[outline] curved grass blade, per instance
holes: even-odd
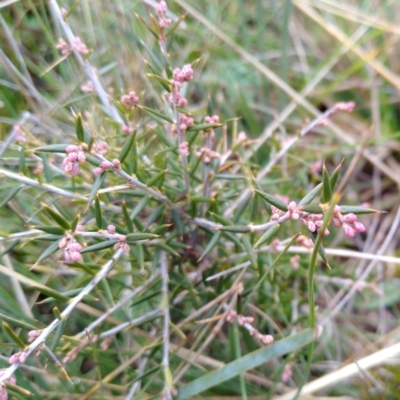
[[[189,399],[198,394],[219,384],[235,377],[242,373],[246,372],[263,364],[272,359],[297,350],[314,340],[317,336],[317,329],[313,328],[309,328],[301,332],[281,340],[272,345],[254,351],[216,370],[209,372],[180,388],[176,400],[182,400]]]

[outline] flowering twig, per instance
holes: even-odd
[[[56,0],[49,0],[49,4],[54,16],[57,20],[65,34],[74,54],[75,58],[85,71],[89,79],[93,84],[94,88],[108,115],[122,127],[126,125],[116,109],[109,100],[108,96],[90,63],[82,57],[82,53],[77,50],[76,47],[77,38],[73,33],[68,23],[64,19],[60,8]]]
[[[289,139],[285,142],[280,150],[258,174],[256,178],[255,177],[256,182],[260,182],[271,170],[276,164],[291,148],[296,143],[303,137],[310,132],[317,126],[325,123],[326,119],[333,114],[340,111],[347,111],[349,112],[353,110],[355,104],[352,102],[348,103],[338,103],[320,115],[312,121],[304,128],[300,132],[298,135]],[[252,188],[246,188],[238,199],[227,208],[224,213],[224,217],[229,218],[232,216],[234,210],[241,207],[248,199],[252,192]]]
[[[0,384],[11,377],[23,361],[44,343],[52,332],[57,328],[62,321],[66,319],[83,299],[88,294],[105,278],[122,255],[123,251],[122,249],[118,249],[113,255],[111,259],[106,263],[98,273],[82,291],[78,295],[73,298],[63,312],[60,313],[60,317],[55,319],[52,323],[42,330],[39,336],[28,346],[24,350],[20,352],[19,361],[15,362],[9,367],[4,372],[0,377]]]
[[[253,325],[254,321],[254,317],[247,317],[242,315],[238,315],[236,311],[232,310],[227,314],[226,321],[232,324],[235,320],[241,326],[245,328],[248,332],[263,344],[266,345],[272,344],[274,341],[273,335],[265,335],[260,333]]]

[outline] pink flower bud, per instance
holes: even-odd
[[[110,168],[111,166],[110,162],[106,161],[103,161],[100,165],[100,167],[104,170],[106,170]]]
[[[80,243],[76,242],[75,242],[71,244],[70,249],[74,251],[79,252],[82,250],[82,245]]]
[[[76,231],[79,232],[83,232],[84,230],[84,228],[82,224],[78,224],[76,227]]]
[[[313,223],[315,222],[309,221],[307,223],[308,228],[311,232],[315,232],[316,230],[316,225]]]
[[[69,145],[68,147],[67,145],[66,152],[68,153],[77,152],[78,150],[78,146],[74,145]]]
[[[116,231],[116,227],[113,225],[108,225],[107,230],[110,234],[115,234]]]
[[[103,173],[103,169],[101,167],[97,167],[93,169],[93,173],[96,175],[99,175]]]
[[[119,159],[113,159],[112,162],[113,167],[119,169],[121,166],[121,164]]]
[[[356,231],[361,233],[366,231],[366,227],[360,222],[359,223],[358,221],[354,223],[353,226],[354,227]]]
[[[348,214],[343,216],[343,220],[348,223],[352,223],[356,221],[357,221],[357,216],[355,214],[351,213]]]
[[[82,260],[82,257],[80,253],[76,251],[72,251],[70,255],[70,259],[75,262],[78,262]]]
[[[350,237],[354,237],[356,232],[350,225],[345,224],[344,226],[343,224],[343,228],[346,235]]]
[[[70,173],[73,176],[77,176],[79,173],[80,169],[79,164],[73,164]]]

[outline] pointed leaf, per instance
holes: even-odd
[[[382,213],[386,213],[385,211],[381,211],[374,209],[366,208],[358,206],[352,206],[340,205],[342,215],[343,214],[347,214],[351,213],[356,214],[365,214]]]
[[[194,132],[198,131],[203,130],[215,129],[224,125],[225,124],[219,123],[211,123],[213,124],[205,123],[201,123],[199,124],[195,124],[191,126],[187,129],[187,132]]]
[[[95,203],[95,214],[96,224],[100,231],[101,230],[103,229],[103,227],[102,211],[101,209],[99,197],[100,196],[96,195],[94,205]]]
[[[216,233],[215,233],[207,245],[200,257],[198,261],[200,261],[207,255],[208,255],[219,241],[222,234],[222,232],[218,232]]]
[[[88,205],[90,205],[95,197],[98,191],[102,185],[104,181],[106,176],[106,172],[104,172],[100,175],[96,176],[95,182],[94,183],[92,187],[91,193],[90,193],[88,201]]]
[[[35,264],[37,264],[48,257],[50,255],[58,250],[59,250],[59,241],[56,241],[51,245],[42,253],[38,259]]]
[[[74,232],[75,232],[77,226],[80,219],[80,214],[76,215],[72,222],[71,227],[71,231]]]
[[[180,257],[179,253],[178,253],[173,249],[169,246],[164,243],[158,243],[157,246],[163,250],[164,250],[170,254],[171,254],[177,257]]]
[[[82,116],[80,112],[77,114],[76,125],[76,135],[79,142],[83,143],[84,141],[84,132],[82,122]]]
[[[88,274],[92,276],[94,276],[96,275],[95,271],[86,264],[84,263],[74,262],[68,264],[69,267],[73,267],[81,269]]]
[[[148,107],[142,106],[138,106],[138,108],[139,108],[150,114],[159,118],[162,120],[168,121],[168,122],[172,123],[174,122],[173,119],[162,113],[158,111],[152,109]]]
[[[41,285],[39,286],[37,286],[33,285],[29,288],[35,290],[49,297],[66,302],[67,302],[71,299],[69,297],[62,294],[58,291]]]
[[[340,163],[335,169],[331,175],[330,180],[331,187],[331,191],[334,192],[335,190],[336,184],[340,174],[340,170],[342,166],[344,159],[340,162]]]
[[[148,77],[153,79],[159,82],[163,87],[166,91],[170,92],[171,90],[171,83],[167,80],[164,78],[154,74],[147,73],[147,75]]]
[[[34,229],[40,230],[47,233],[55,235],[64,235],[66,230],[64,228],[57,226],[37,225],[39,226],[33,226]]]
[[[241,240],[248,255],[250,261],[253,268],[256,269],[258,268],[258,264],[256,255],[254,252],[253,248],[247,235],[244,235]]]
[[[117,241],[114,240],[110,241],[106,241],[94,244],[85,248],[80,251],[81,254],[87,253],[95,251],[97,252],[98,251],[112,247],[117,243],[119,242]]]
[[[25,167],[25,146],[21,146],[19,153],[19,172],[21,172],[22,173]]]
[[[62,217],[59,213],[55,211],[50,207],[43,203],[41,203],[41,204],[43,208],[46,212],[58,225],[66,230],[68,230],[70,229],[70,225],[67,220]]]
[[[4,197],[0,203],[0,208],[4,207],[23,187],[23,185],[13,188],[10,192],[9,192],[7,196]]]
[[[328,204],[332,196],[332,193],[330,179],[328,172],[324,163],[323,170],[323,202]]]
[[[139,201],[133,210],[130,216],[130,217],[132,220],[136,218],[139,213],[143,210],[151,199],[151,197],[149,196],[145,196]]]
[[[62,153],[66,153],[66,148],[69,146],[66,144],[53,144],[55,145],[50,145],[44,146],[34,149],[34,152],[43,152]]]
[[[307,205],[312,202],[313,199],[318,195],[321,190],[323,185],[322,182],[319,184],[308,193],[298,204],[299,206],[303,206]]]
[[[258,240],[255,244],[254,247],[254,249],[259,247],[264,244],[270,242],[277,237],[278,234],[281,226],[279,225],[275,225],[264,233]]]
[[[129,233],[126,237],[127,241],[133,241],[148,240],[155,239],[159,237],[160,236],[155,234],[149,233]]]
[[[11,338],[17,345],[20,349],[24,349],[26,346],[22,339],[17,335],[14,331],[5,321],[2,322],[3,328]]]
[[[155,175],[146,182],[146,185],[149,187],[155,186],[157,182],[164,180],[165,176],[167,172],[167,170],[162,170],[164,171],[161,171]]]
[[[7,246],[0,251],[0,259],[5,255],[12,251],[19,243],[19,240],[15,240],[10,242],[9,242]]]
[[[257,193],[269,203],[277,208],[282,211],[287,211],[287,205],[282,201],[266,193],[259,190],[255,190]]]
[[[132,221],[129,215],[125,201],[122,203],[122,207],[125,224],[129,232],[133,232],[133,230],[134,230]]]
[[[126,140],[122,149],[121,150],[119,155],[118,158],[122,164],[128,155],[135,141],[137,130],[135,130]]]
[[[24,321],[21,319],[16,319],[0,313],[0,319],[8,323],[16,327],[18,327],[29,331],[30,330],[34,330],[39,329],[34,325]]]

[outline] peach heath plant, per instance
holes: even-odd
[[[50,30],[63,37],[56,44],[49,74],[71,73],[78,78],[70,97],[51,104],[40,97],[27,101],[38,115],[12,120],[2,152],[0,169],[2,197],[0,211],[4,222],[0,236],[1,270],[12,284],[4,288],[4,332],[0,333],[9,367],[0,372],[0,400],[8,396],[4,382],[15,383],[15,371],[20,382],[45,399],[51,391],[64,398],[68,389],[86,399],[99,397],[187,399],[196,397],[204,386],[204,368],[215,374],[209,364],[203,365],[229,334],[225,321],[242,326],[233,344],[244,357],[248,351],[257,351],[255,359],[272,360],[292,352],[296,354],[317,338],[315,297],[313,274],[320,260],[327,262],[324,244],[333,241],[337,226],[350,238],[367,231],[359,215],[377,211],[363,207],[339,203],[347,194],[336,192],[342,165],[333,170],[334,156],[322,164],[323,173],[310,176],[309,166],[315,159],[300,162],[297,146],[310,131],[329,129],[329,119],[336,113],[353,111],[354,103],[337,103],[296,132],[289,124],[287,137],[277,145],[272,135],[261,143],[267,151],[260,157],[254,155],[259,133],[244,129],[247,118],[226,120],[230,113],[203,89],[198,57],[181,53],[181,47],[172,42],[181,19],[168,10],[166,1],[155,2],[148,18],[136,17],[144,27],[133,27],[131,49],[136,60],[144,60],[136,76],[125,60],[109,60],[113,53],[105,48],[90,50],[74,31],[80,14],[60,9],[57,0],[45,2],[54,18]],[[249,370],[258,367],[258,374],[272,377],[277,364],[265,362],[240,370],[237,375],[261,379]],[[289,364],[280,361],[283,371],[277,381],[297,383]],[[243,359],[232,360],[231,354],[220,352],[218,361],[223,369],[231,362],[241,364]],[[289,251],[293,243],[307,247],[308,253],[302,257]],[[288,186],[286,169],[302,175],[301,183],[294,178]],[[123,65],[125,73],[117,74],[110,66]],[[199,392],[187,394],[193,379]],[[295,306],[308,298],[309,310]],[[306,264],[309,268],[307,285],[302,283]],[[261,310],[256,326],[252,313],[255,309]],[[289,220],[301,222],[295,232]],[[215,282],[210,284],[207,277],[220,274]],[[214,319],[230,309],[225,319]],[[203,319],[209,321],[200,327],[195,322]],[[63,81],[60,76],[52,76],[55,83]],[[219,380],[213,390],[220,395]],[[56,110],[53,104],[69,104]],[[269,244],[267,253],[260,245]]]

